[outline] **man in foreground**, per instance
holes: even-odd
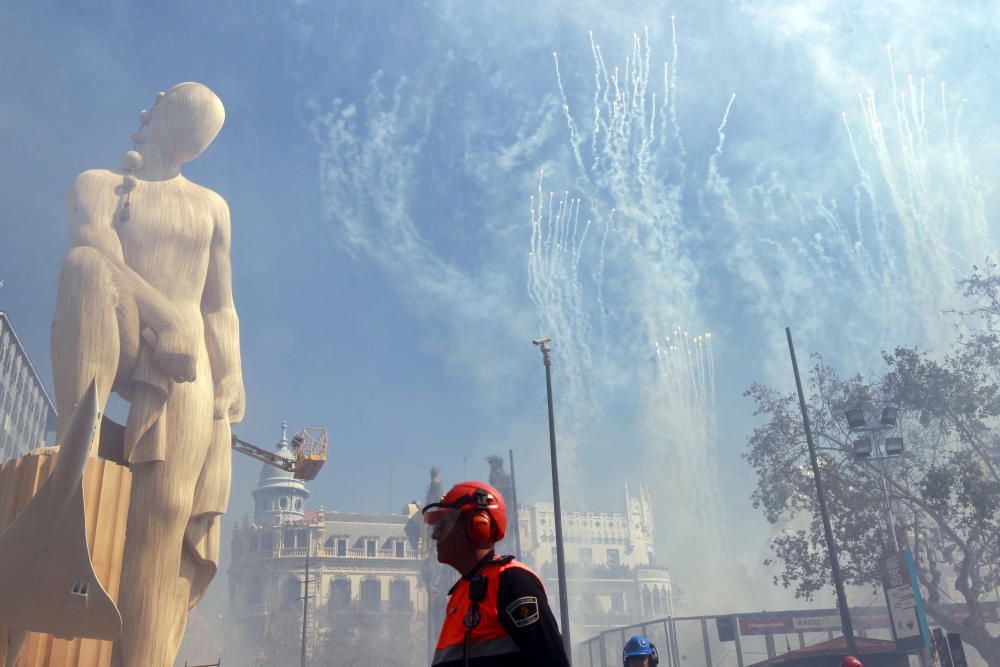
[[[567,667],[569,663],[556,622],[548,603],[544,587],[536,574],[510,556],[496,556],[493,546],[505,536],[507,524],[506,508],[501,495],[491,486],[482,482],[463,482],[454,486],[439,502],[430,504],[423,511],[425,521],[431,525],[439,562],[452,566],[463,576],[450,590],[445,618],[432,662],[433,667],[496,667],[529,665]]]

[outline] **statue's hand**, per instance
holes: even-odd
[[[167,328],[158,332],[153,357],[153,361],[161,371],[176,382],[193,382],[196,378],[196,347],[192,336],[177,328]]]
[[[242,421],[245,410],[245,393],[241,378],[226,377],[220,380],[216,386],[214,402],[214,419],[219,420],[226,419],[231,423]]]

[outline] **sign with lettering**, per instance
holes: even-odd
[[[909,651],[930,647],[931,643],[921,594],[912,555],[909,550],[904,550],[881,561],[881,576],[894,639],[898,650]]]

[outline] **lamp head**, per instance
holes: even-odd
[[[904,448],[903,439],[900,437],[891,437],[885,439],[885,448],[887,456],[897,456],[901,454]]]
[[[856,459],[862,459],[870,457],[872,452],[872,441],[870,437],[866,436],[854,441],[853,446],[853,454]]]
[[[857,407],[858,408],[851,408],[845,411],[845,415],[850,429],[855,429],[864,427],[866,425],[864,413],[861,408]]]

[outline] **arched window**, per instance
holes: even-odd
[[[652,594],[652,611],[655,613],[660,613],[662,610],[662,601],[659,590],[655,587]]]
[[[330,584],[330,590],[328,602],[329,607],[333,610],[341,610],[346,609],[350,606],[351,600],[351,583],[349,579],[343,578],[334,579]]]
[[[303,507],[303,502],[302,498],[296,498],[294,501],[294,509],[297,511],[301,511]]]
[[[390,609],[394,611],[412,611],[412,604],[410,598],[410,585],[408,581],[404,580],[392,580],[389,586],[389,595]]]
[[[642,605],[643,613],[647,615],[651,614],[653,610],[652,601],[652,596],[649,588],[643,588],[642,595]]]
[[[380,582],[376,579],[366,579],[361,582],[360,589],[360,599],[362,609],[366,611],[378,611],[381,600],[381,587]]]
[[[281,510],[287,510],[289,506],[289,499],[286,497],[281,497],[279,500],[279,506]]]

